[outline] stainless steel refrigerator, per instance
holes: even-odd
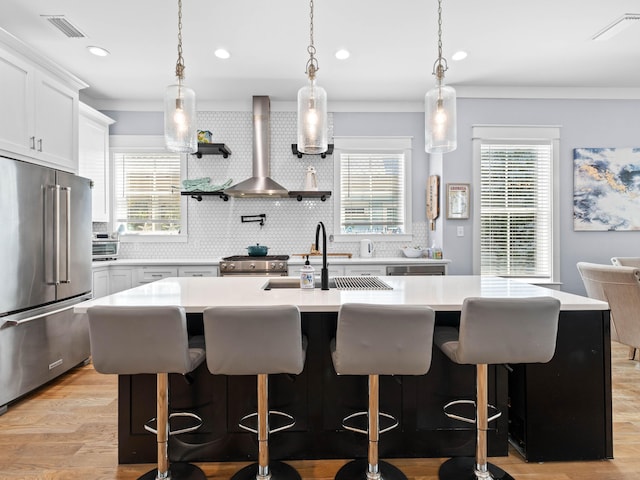
[[[7,404],[88,359],[90,351],[86,318],[73,313],[73,305],[91,298],[91,201],[90,180],[72,174],[0,156],[0,415],[6,411]]]

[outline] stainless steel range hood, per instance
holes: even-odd
[[[252,177],[224,190],[229,196],[250,198],[255,197],[288,197],[288,190],[270,178],[270,100],[268,96],[253,96],[253,152]]]

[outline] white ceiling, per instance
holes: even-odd
[[[459,96],[520,96],[640,98],[640,20],[609,41],[592,41],[591,36],[625,13],[640,13],[639,0],[443,0],[443,53],[450,63],[445,82],[457,88]],[[1,0],[0,5],[0,26],[91,85],[81,95],[97,104],[146,102],[160,105],[166,85],[173,83],[177,53],[177,0]],[[302,0],[183,0],[183,43],[187,83],[196,91],[198,101],[226,102],[250,99],[251,95],[269,95],[274,101],[295,102],[297,90],[304,84],[309,38],[309,2]],[[437,0],[315,0],[315,44],[319,63],[318,82],[327,90],[329,102],[421,102],[426,91],[433,86],[432,66],[437,56]],[[69,39],[40,16],[62,14],[88,36],[81,39]],[[103,59],[87,52],[87,45],[99,45],[112,53]],[[226,47],[233,57],[223,61],[212,55],[217,47]],[[351,58],[340,62],[333,55],[341,46],[351,50]],[[457,63],[450,56],[458,50],[468,51],[468,58]]]

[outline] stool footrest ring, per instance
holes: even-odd
[[[358,427],[353,424],[347,423],[351,420],[362,417],[366,417],[369,413],[366,411],[362,411],[354,413],[343,418],[342,423],[342,427],[348,430],[367,435],[369,433],[368,430],[364,429]],[[385,433],[397,427],[399,424],[398,420],[393,416],[389,414],[381,412],[378,412],[378,416],[385,419],[391,420],[391,424],[380,429],[379,434]]]
[[[190,426],[175,430],[170,430],[169,433],[170,436],[186,433],[194,431],[198,429],[202,426],[203,422],[202,418],[197,415],[193,413],[187,412],[177,412],[169,415],[169,421],[174,418],[178,417],[185,418],[183,417],[195,419],[196,421],[195,425]],[[144,425],[144,429],[149,432],[157,435],[157,429],[155,429],[149,425],[157,419],[153,418]]]
[[[296,423],[294,417],[289,414],[280,411],[270,410],[267,415],[274,416],[283,417],[291,421],[290,422],[282,426],[273,429],[269,429],[268,432],[270,434],[285,430],[293,427]],[[238,426],[243,429],[252,433],[256,434],[258,433],[258,429],[242,423],[249,419],[258,417],[258,413],[254,412],[245,416],[240,419]]]
[[[473,405],[475,410],[477,406],[475,401],[471,400],[456,400],[446,404],[443,408],[445,415],[450,418],[473,424],[477,422],[477,418],[470,418],[464,417],[448,411],[452,406],[457,405]],[[500,417],[502,412],[492,405],[488,405],[488,410],[494,413],[488,417],[487,422],[488,423]]]

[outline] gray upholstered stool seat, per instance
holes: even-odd
[[[203,423],[198,416],[189,412],[169,414],[168,400],[169,396],[168,373],[175,373],[185,375],[197,368],[205,359],[202,337],[193,339],[194,348],[189,345],[184,308],[172,306],[152,307],[96,306],[87,309],[92,358],[95,369],[100,373],[128,375],[143,374],[157,374],[157,429],[145,424],[145,429],[156,434],[158,449],[158,467],[139,478],[149,480],[155,479],[198,480],[206,478],[204,472],[196,466],[186,463],[175,463],[169,466],[168,445],[169,434],[187,433],[196,429]],[[193,418],[197,422],[192,426],[183,428],[178,431],[170,432],[169,419],[175,416],[184,416]]]
[[[445,406],[445,412],[449,417],[476,424],[476,458],[459,457],[448,460],[440,467],[439,476],[440,480],[479,479],[513,479],[505,471],[487,462],[487,436],[488,422],[500,416],[500,411],[489,417],[487,374],[489,364],[516,363],[545,363],[550,361],[555,353],[560,301],[551,297],[533,297],[529,298],[466,298],[461,313],[459,330],[453,327],[435,327],[434,342],[455,364],[476,364],[476,402],[461,400],[451,402]],[[451,406],[466,402],[475,403],[476,419],[467,419],[449,411]]]
[[[294,468],[284,462],[274,462],[269,460],[268,440],[269,434],[294,426],[295,420],[285,412],[268,411],[268,374],[299,374],[303,370],[306,353],[306,338],[302,334],[300,313],[297,307],[292,305],[249,307],[213,307],[205,309],[203,316],[206,342],[206,356],[208,369],[213,374],[236,375],[257,375],[257,393],[258,413],[247,415],[240,420],[240,427],[258,434],[258,462],[242,469],[232,476],[233,480],[267,480],[272,477],[276,480],[300,480],[300,476]],[[269,421],[272,414],[288,419],[288,424],[276,429],[270,429]],[[257,428],[248,427],[244,422],[253,417],[257,417]]]
[[[379,461],[378,454],[379,434],[394,428],[398,424],[391,415],[379,412],[379,375],[422,375],[427,373],[431,365],[432,349],[435,315],[431,308],[418,306],[395,306],[351,303],[343,305],[339,312],[335,339],[331,343],[331,354],[336,373],[340,375],[367,375],[369,383],[369,403],[367,411],[350,415],[343,420],[343,427],[349,430],[368,434],[368,460],[355,460],[344,465],[337,473],[335,479],[340,480],[364,479],[373,480],[406,480],[406,476],[394,466],[386,462]],[[360,429],[350,424],[350,420],[361,415],[366,415],[368,420],[367,430]],[[385,428],[380,429],[380,417],[394,420],[392,424]]]

